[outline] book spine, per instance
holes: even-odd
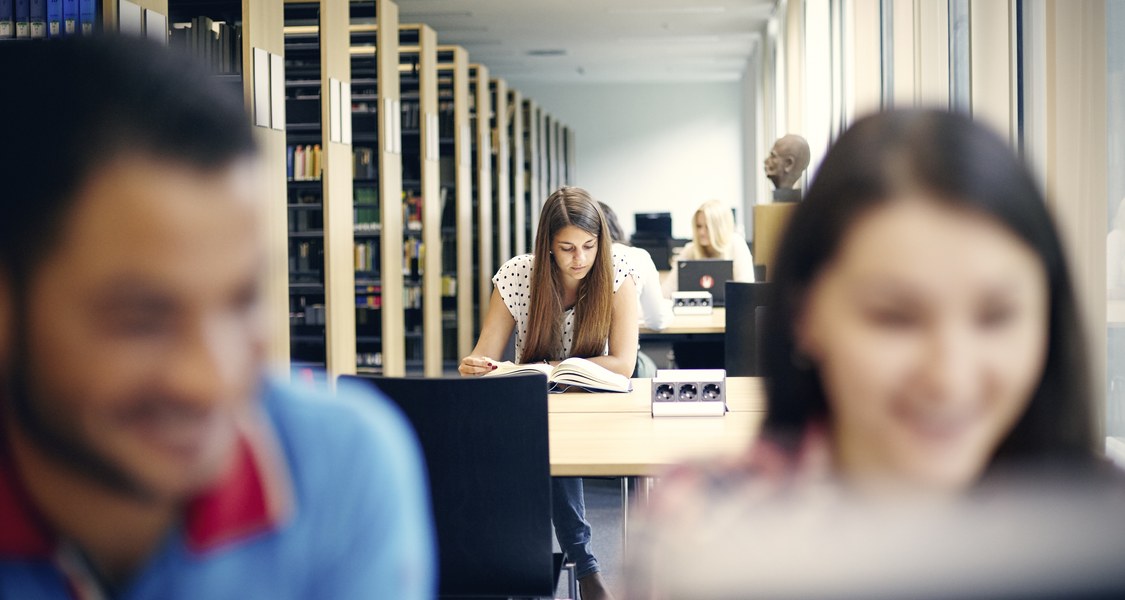
[[[47,37],[55,38],[62,35],[62,0],[46,0],[46,6]]]
[[[92,35],[94,32],[97,10],[97,0],[79,0],[78,4],[79,8],[79,16],[81,35]]]
[[[294,157],[294,181],[304,181],[305,161],[305,152],[303,146],[298,145],[295,150]]]
[[[46,0],[29,0],[29,23],[30,37],[34,39],[47,37],[46,21],[47,15],[47,9]]]
[[[30,38],[30,0],[14,0],[14,8],[15,38]]]
[[[13,0],[0,0],[0,39],[7,39],[15,36],[14,21],[14,11]]]
[[[75,35],[78,31],[78,0],[62,0],[62,26],[64,35]]]

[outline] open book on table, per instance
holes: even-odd
[[[492,376],[540,372],[548,377],[549,391],[553,393],[566,392],[571,386],[594,392],[631,392],[631,382],[629,378],[609,370],[589,360],[575,357],[562,361],[556,367],[543,363],[518,364],[507,361],[496,363],[497,368],[484,376]]]

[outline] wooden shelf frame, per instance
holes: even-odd
[[[508,93],[508,104],[510,117],[507,135],[510,145],[509,169],[510,173],[511,199],[513,210],[512,218],[511,249],[513,256],[530,252],[526,226],[529,216],[527,212],[524,141],[524,119],[523,96],[518,90],[510,89]]]
[[[493,285],[491,279],[496,267],[493,263],[493,249],[491,229],[492,217],[492,195],[491,106],[490,81],[488,67],[472,62],[469,66],[469,82],[470,94],[474,97],[475,119],[470,118],[476,163],[474,174],[478,223],[482,224],[478,237],[478,246],[475,251],[476,262],[474,274],[477,293],[477,312],[474,337],[479,335],[488,307]]]
[[[446,200],[455,202],[456,283],[457,355],[446,360],[458,360],[470,353],[475,343],[477,333],[474,324],[473,300],[475,295],[473,261],[473,174],[472,165],[473,141],[469,115],[470,95],[469,54],[460,46],[439,46],[438,70],[441,78],[449,77],[452,90],[453,108],[452,132],[442,132],[442,138],[452,137],[454,141],[451,158],[454,170],[454,196]],[[443,155],[448,157],[450,149],[446,145],[441,150]]]

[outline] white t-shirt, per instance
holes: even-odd
[[[533,269],[533,255],[525,254],[514,257],[503,264],[492,279],[496,289],[515,320],[515,362],[521,362],[524,343],[527,336],[531,276]],[[559,360],[570,357],[574,327],[574,311],[573,307],[564,312],[563,319],[562,344],[553,355],[553,359]],[[612,255],[614,272],[613,289],[615,294],[628,275],[634,277],[634,284],[638,286],[637,277],[624,254],[615,250]],[[608,342],[604,353],[608,351]]]
[[[671,323],[673,316],[670,303],[665,300],[661,290],[660,276],[650,254],[642,248],[633,247],[618,243],[613,243],[613,254],[621,254],[627,257],[628,262],[634,271],[640,309],[639,315],[641,326],[654,330],[662,330]]]

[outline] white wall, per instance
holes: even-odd
[[[743,127],[742,86],[741,82],[561,85],[513,82],[509,85],[537,101],[546,111],[576,131],[576,183],[615,209],[627,234],[633,231],[633,212],[672,211],[674,236],[691,238],[691,218],[697,206],[707,199],[716,199],[738,208],[739,222],[743,215]]]

